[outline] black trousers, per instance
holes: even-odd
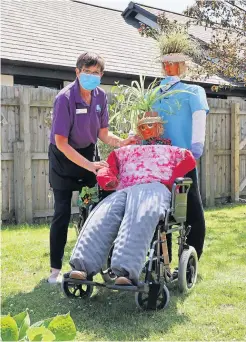
[[[199,260],[202,254],[205,237],[205,223],[203,207],[200,194],[197,175],[196,168],[188,173],[185,177],[191,178],[193,182],[189,190],[187,201],[187,220],[186,224],[191,226],[191,230],[187,238],[187,244],[194,247],[197,253]],[[170,263],[172,260],[172,234],[167,234],[167,243]]]
[[[50,144],[49,151],[49,176],[50,184],[53,189],[54,197],[54,214],[50,230],[50,264],[52,268],[61,269],[65,246],[67,241],[68,228],[71,214],[71,202],[73,191],[81,191],[83,186],[93,187],[96,183],[96,178],[93,173],[78,166],[66,158],[54,145]],[[87,148],[76,150],[86,158],[91,161],[97,160],[97,149],[92,144]]]
[[[72,191],[68,190],[59,190],[53,189],[55,203],[54,206],[54,214],[50,230],[50,263],[52,268],[61,269],[62,267],[62,261],[64,253],[65,246],[67,241],[67,237],[68,229],[71,213],[71,207]]]
[[[190,177],[192,179],[193,183],[190,188],[188,195],[187,206],[187,225],[191,225],[191,230],[187,238],[188,245],[193,246],[196,250],[199,260],[202,255],[206,229],[205,226],[205,221],[203,207],[200,193],[199,189],[197,173],[196,168],[187,174],[186,177]]]

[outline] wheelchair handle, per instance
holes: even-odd
[[[174,184],[179,185],[183,185],[188,186],[188,185],[190,186],[193,182],[191,178],[187,177],[178,177],[180,178],[176,178],[174,182]]]

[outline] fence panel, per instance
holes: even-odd
[[[44,88],[35,89],[26,87],[10,87],[2,86],[2,113],[7,123],[2,125],[1,138],[2,200],[2,220],[15,220],[19,222],[31,222],[35,219],[53,216],[53,196],[49,199],[48,162],[48,148],[50,131],[45,121],[51,112],[55,95],[58,91]],[[217,99],[209,99],[210,113],[207,118],[207,128],[204,154],[198,164],[198,168],[202,198],[205,205],[213,205],[219,201],[226,201],[230,198],[237,200],[238,196],[246,195],[246,103],[236,104],[232,101]],[[72,213],[78,212],[77,203],[78,195],[75,191],[72,202]]]

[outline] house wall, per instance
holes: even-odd
[[[13,86],[14,84],[14,77],[11,75],[9,75],[1,74],[1,85],[6,86]]]
[[[72,82],[70,81],[63,81],[63,87],[65,87]]]
[[[102,84],[99,86],[106,91],[108,93],[112,92],[111,91],[112,85],[108,85]],[[63,85],[64,87],[68,85],[68,84],[72,82],[70,81],[63,81]]]
[[[114,85],[107,85],[101,84],[100,87],[106,91],[108,93],[110,93],[113,86]]]

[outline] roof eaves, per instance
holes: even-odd
[[[127,8],[122,12],[122,16],[126,19],[127,17],[133,13],[137,12],[137,13],[141,14],[151,20],[156,21],[157,21],[157,16],[151,13],[143,8],[137,4],[133,2],[130,2]]]
[[[134,3],[131,1],[128,5],[126,9],[122,12],[122,16],[125,18],[129,15],[134,7]]]

